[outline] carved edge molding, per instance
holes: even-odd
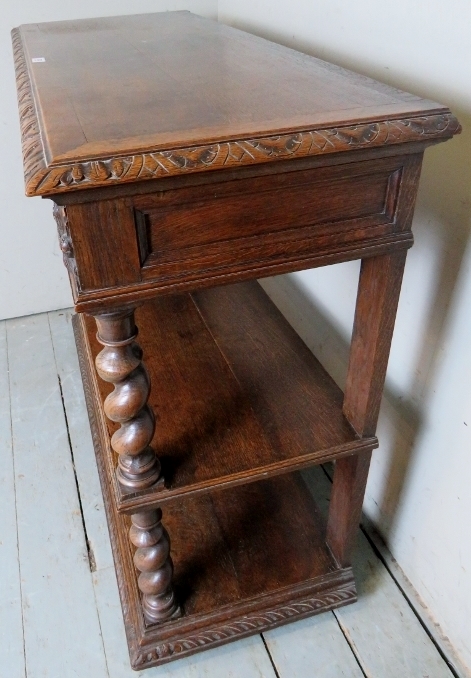
[[[45,195],[80,189],[153,179],[209,170],[259,164],[284,159],[305,157],[371,147],[418,141],[431,141],[450,137],[461,129],[453,114],[443,114],[351,126],[308,131],[291,134],[217,143],[209,145],[146,153],[138,155],[89,161],[46,168],[43,164],[37,172],[25,175],[27,195]]]
[[[41,138],[41,134],[20,33],[18,29],[13,29],[12,35],[22,141],[26,195],[31,196],[55,194],[68,191],[140,181],[195,172],[265,163],[285,159],[306,157],[372,147],[412,142],[431,141],[448,138],[462,131],[458,121],[451,113],[435,114],[347,126],[311,130],[281,135],[222,142],[184,148],[152,151],[140,154],[88,160],[77,163],[47,166]]]
[[[352,602],[357,599],[355,585],[353,581],[333,591],[321,592],[310,598],[275,607],[274,609],[246,615],[241,619],[226,623],[212,629],[190,635],[183,639],[177,641],[160,643],[154,648],[143,651],[134,658],[133,668],[140,669],[168,661],[184,655],[189,652],[206,649],[242,637],[258,633],[298,618],[315,614]]]
[[[25,187],[27,195],[35,195],[35,192],[30,193],[29,188],[30,184],[38,174],[44,174],[47,170],[46,162],[32,89],[21,37],[19,29],[14,28],[11,33],[16,80],[18,105],[21,132]]]

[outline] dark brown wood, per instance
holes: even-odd
[[[310,57],[186,12],[158,14],[26,25],[13,32],[23,129],[26,185],[28,195],[47,194],[109,184],[140,181],[168,175],[270,162],[283,158],[341,152],[350,149],[449,138],[459,126],[446,107],[402,92]],[[37,119],[34,107],[27,106],[32,98],[32,81],[42,116]],[[39,56],[44,62],[31,62]]]
[[[97,317],[98,339],[93,318],[76,317],[74,321],[89,414],[106,507],[132,663],[136,669],[151,666],[355,600],[355,590],[349,562],[362,504],[386,369],[406,251],[412,244],[411,222],[424,149],[461,131],[458,121],[445,106],[391,88],[335,66],[185,12],[26,25],[12,31],[27,194],[53,198],[62,252],[69,272],[76,310]],[[246,280],[354,259],[363,259],[345,397],[256,284]],[[336,466],[328,522],[326,527],[295,470],[330,459]],[[134,308],[148,370],[136,341]]]
[[[362,261],[344,402],[344,413],[360,436],[370,436],[375,434],[380,405],[406,257],[405,251]],[[345,566],[350,563],[351,553],[360,518],[371,456],[371,451],[336,461],[328,523],[327,540],[332,551],[339,563]]]
[[[129,517],[116,511],[111,493],[112,473],[99,437],[94,435],[95,450],[107,515],[132,665],[137,670],[157,665],[352,602],[357,599],[351,568],[338,568],[325,542],[325,523],[302,478],[297,474],[286,474],[267,481],[186,497],[166,504],[164,518],[172,543],[175,590],[182,607],[182,616],[164,624],[150,624],[145,621],[141,605],[141,594],[136,581],[135,566],[140,567],[142,560],[130,547],[128,532],[131,524]],[[87,347],[88,339],[78,315],[74,322],[80,364],[85,386],[94,370]],[[89,412],[95,409],[95,396],[86,387],[85,392]]]
[[[148,402],[159,418],[152,444],[162,465],[166,487],[156,486],[141,492],[113,483],[118,510],[129,512],[154,504],[158,505],[185,494],[200,493],[214,487],[240,484],[377,447],[376,437],[358,437],[342,412],[343,394],[256,282],[207,290],[191,296],[162,297],[137,309],[136,315],[151,382],[155,385]],[[87,378],[88,388],[93,392],[95,429],[103,448],[108,450],[106,457],[112,473],[116,461],[109,442],[118,425],[105,418],[100,404],[109,398],[110,384],[100,380],[92,373]],[[92,363],[100,348],[92,318],[83,321],[87,339],[86,350]]]
[[[133,308],[97,315],[95,319],[98,330],[95,338],[104,348],[96,355],[95,362],[97,372],[103,381],[113,384],[113,390],[104,398],[103,410],[109,420],[120,425],[110,437],[110,446],[118,456],[116,475],[119,485],[133,491],[162,487],[161,465],[154,451],[150,445],[155,431],[155,416],[148,404],[150,389],[150,379],[142,360],[142,350],[135,340],[137,335]],[[130,540],[135,547],[134,562],[139,573],[138,585],[142,594],[142,607],[145,618],[152,624],[180,616],[180,608],[176,602],[172,584],[173,567],[168,536],[161,523],[162,514],[159,508],[131,515]]]
[[[146,620],[150,623],[158,623],[181,617],[181,610],[176,601],[172,583],[173,569],[173,563],[170,554],[170,544],[168,534],[161,524],[162,512],[159,508],[149,511],[145,511],[131,515],[130,541],[136,548],[133,559],[135,566],[140,573],[138,580],[138,585],[142,594],[142,609]]]
[[[114,388],[104,399],[104,411],[109,420],[120,425],[112,434],[110,442],[112,448],[118,455],[117,479],[120,484],[132,490],[146,489],[156,484],[161,478],[161,470],[160,463],[154,451],[150,446],[155,430],[155,415],[147,403],[150,391],[150,381],[148,373],[142,361],[142,350],[136,342],[137,330],[134,319],[134,308],[99,314],[95,318],[98,331],[95,338],[104,347],[96,356],[95,363],[98,374],[104,382],[113,384]]]
[[[345,390],[344,413],[358,434],[362,436],[375,435],[376,427],[386,372],[406,257],[406,252],[400,252],[362,261],[355,314],[350,357]]]
[[[66,206],[71,242],[76,242],[75,296],[77,309],[92,312],[106,301],[110,305],[124,296],[129,304],[154,293],[203,288],[215,284],[268,275],[285,270],[292,270],[364,256],[410,247],[412,240],[410,232],[409,208],[412,198],[406,194],[417,185],[423,154],[406,155],[312,170],[299,171],[201,186],[172,188],[125,200],[109,200]]]

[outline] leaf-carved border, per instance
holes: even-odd
[[[34,177],[47,171],[46,163],[39,125],[28,69],[23,48],[20,31],[16,28],[11,31],[15,71],[19,114],[21,131],[24,174],[27,195],[31,194],[28,188]]]
[[[282,135],[227,141],[197,146],[167,150],[153,150],[145,153],[99,159],[91,159],[81,162],[47,166],[28,70],[19,29],[13,29],[12,35],[21,130],[26,192],[28,196],[55,194],[68,191],[140,181],[195,172],[265,163],[282,159],[299,158],[359,149],[418,141],[431,141],[448,138],[458,133],[461,129],[457,119],[450,113],[428,115],[345,126],[316,129]]]
[[[226,623],[214,628],[190,635],[178,641],[160,643],[154,648],[142,651],[134,658],[133,667],[140,670],[144,668],[176,659],[187,654],[202,650],[257,633],[264,631],[290,621],[322,612],[343,605],[353,602],[357,599],[355,585],[353,581],[333,591],[320,592],[314,596],[302,600],[279,606],[267,611],[246,615],[241,619]]]

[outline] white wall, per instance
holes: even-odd
[[[471,494],[468,489],[471,466],[471,248],[469,241],[471,204],[471,5],[468,0],[430,1],[334,0],[315,2],[308,0],[219,0],[219,19],[450,105],[463,124],[463,136],[427,151],[414,226],[416,244],[409,256],[379,427],[381,447],[375,454],[364,507],[380,528],[396,558],[471,674],[471,540],[470,536]],[[2,95],[0,103],[0,142],[4,160],[0,167],[0,195],[3,219],[0,230],[0,319],[68,306],[72,300],[58,248],[50,201],[24,198],[18,122],[9,29],[22,23],[106,15],[184,9],[215,17],[218,0],[134,0],[133,4],[108,0],[17,1],[3,0],[0,42]],[[345,264],[268,281],[267,289],[339,382],[343,380],[352,320],[357,264]]]
[[[217,18],[217,0],[135,0],[131,2],[124,0],[42,0],[2,0],[1,11],[0,54],[0,78],[1,86],[0,109],[0,144],[3,160],[0,164],[0,199],[1,213],[0,236],[0,319],[60,308],[73,305],[66,271],[63,265],[53,218],[51,201],[38,198],[28,198],[24,197],[20,136],[10,30],[20,24],[49,21],[186,9],[211,18]]]
[[[443,633],[448,636],[462,665],[471,672],[471,491],[471,265],[471,85],[471,5],[468,0],[388,1],[384,0],[326,0],[317,3],[310,0],[219,0],[219,20],[359,71],[399,87],[450,105],[465,129],[461,137],[426,151],[414,226],[416,244],[409,254],[378,433],[382,446],[375,452],[364,509],[380,528],[392,552]],[[358,264],[352,263],[268,280],[264,285],[300,333],[341,384],[344,378],[353,313]]]

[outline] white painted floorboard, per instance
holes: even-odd
[[[62,311],[0,323],[0,519],[0,557],[1,577],[0,600],[0,678],[130,678],[137,675],[130,667],[115,576],[72,331],[70,311]],[[360,537],[355,563],[360,599],[357,604],[264,633],[266,647],[260,635],[140,673],[143,678],[344,678],[452,678],[452,674],[410,608],[406,600],[364,537]],[[326,511],[331,483],[319,468],[305,473],[309,485],[319,504]],[[93,574],[90,570],[83,521],[94,558]],[[10,429],[10,399],[13,431],[13,447]],[[83,515],[82,519],[76,481],[79,488]]]
[[[5,322],[0,322],[0,641],[0,667],[7,666],[12,678],[24,678],[25,670],[21,599],[20,570],[18,548],[13,453],[12,444],[7,343]]]
[[[16,494],[26,665],[28,678],[108,678],[84,535],[83,527],[64,416],[47,315],[42,315],[6,321],[7,331]],[[4,678],[15,678],[7,673]]]
[[[373,551],[364,534],[359,533],[353,563],[358,593],[358,600],[356,604],[337,609],[334,613],[367,678],[402,678],[406,676],[413,678],[452,678],[452,673],[418,620],[407,601],[382,563]],[[321,509],[326,514],[331,485],[326,475],[318,469],[312,469],[304,474],[309,486]]]
[[[264,634],[265,639],[273,661],[279,675],[284,678],[363,678],[364,674],[360,668],[333,614],[327,613],[275,629]]]
[[[97,569],[111,567],[113,563],[105,512],[96,466],[92,440],[89,425],[71,321],[73,313],[69,310],[48,313],[57,371],[61,382],[62,393],[66,407],[67,421],[77,479],[80,489],[81,501],[90,549]]]

